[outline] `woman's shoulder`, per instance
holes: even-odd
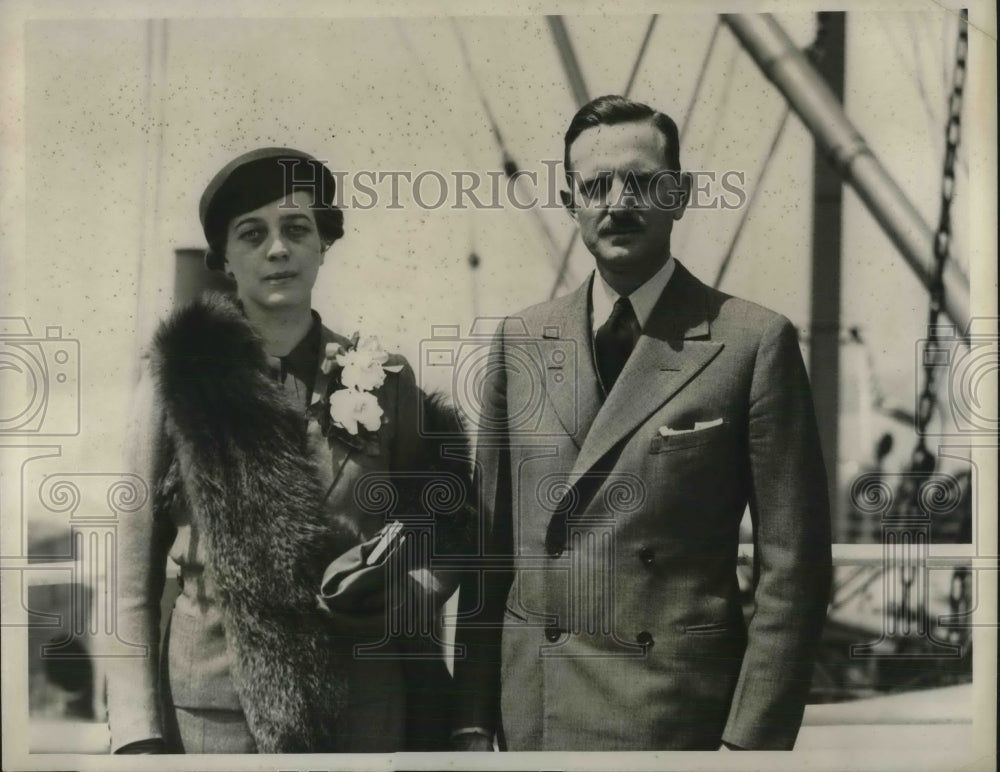
[[[357,348],[369,348],[378,354],[384,354],[386,358],[381,364],[388,375],[402,375],[414,380],[413,370],[408,360],[400,353],[384,349],[378,335],[362,333],[353,338],[333,330],[325,325],[321,325],[321,351],[326,351],[327,344],[333,344],[345,351]]]
[[[412,374],[413,370],[407,359],[401,354],[393,352],[386,352],[388,357],[383,366],[387,371],[391,373],[395,371],[401,373]]]
[[[321,349],[325,349],[327,344],[336,344],[346,349],[351,346],[351,341],[348,337],[330,329],[325,325],[321,325]]]

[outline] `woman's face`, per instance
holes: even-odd
[[[234,217],[229,221],[225,253],[225,268],[236,279],[238,296],[243,302],[264,309],[289,308],[299,306],[310,307],[312,289],[320,267],[324,261],[324,251],[314,212],[310,208],[311,198],[307,191],[297,191],[282,199],[277,199],[254,210]]]

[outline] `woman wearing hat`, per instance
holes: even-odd
[[[450,685],[433,619],[451,585],[419,556],[465,549],[473,519],[467,508],[464,464],[442,460],[441,447],[420,438],[417,414],[447,420],[420,391],[405,359],[384,353],[374,337],[348,339],[326,328],[312,306],[312,287],[331,246],[342,234],[343,213],[333,204],[335,182],[327,167],[308,154],[284,148],[264,148],[236,158],[209,183],[199,213],[209,246],[207,264],[235,280],[237,302],[213,295],[175,313],[157,332],[132,418],[128,459],[150,487],[147,505],[119,526],[118,630],[121,640],[146,646],[147,656],[120,660],[109,675],[109,710],[114,752],[379,752],[445,748]],[[168,557],[177,567],[179,589],[159,652],[160,614]],[[452,487],[451,498],[430,511],[422,487],[445,479]]]

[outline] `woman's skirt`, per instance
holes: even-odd
[[[172,706],[166,716],[167,753],[212,753],[251,754],[256,753],[256,745],[247,725],[242,711],[188,708]]]
[[[256,746],[238,700],[237,691],[229,673],[221,624],[204,624],[207,620],[180,613],[175,608],[168,622],[161,659],[161,692],[167,753],[256,753]],[[447,672],[442,660],[408,662],[393,656],[370,657],[354,652],[346,654],[344,662],[348,692],[339,721],[344,745],[338,749],[347,752],[388,753],[400,750],[442,750],[448,701]],[[411,673],[420,672],[415,683]]]

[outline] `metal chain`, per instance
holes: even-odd
[[[951,622],[948,632],[948,639],[950,643],[961,643],[968,638],[970,630],[968,620],[962,618],[969,614],[971,603],[971,570],[966,567],[956,567],[953,573],[949,595],[949,601]]]
[[[934,243],[934,269],[930,289],[927,338],[924,344],[923,387],[919,396],[915,418],[917,438],[908,469],[911,474],[903,476],[893,508],[897,516],[905,506],[904,516],[919,510],[918,497],[921,484],[935,471],[936,459],[927,447],[925,435],[938,403],[939,342],[938,321],[943,305],[943,273],[952,250],[951,207],[955,190],[955,166],[961,131],[961,112],[966,73],[968,42],[967,11],[963,10],[960,15],[954,70],[946,125],[940,215]],[[949,600],[953,617],[968,603],[968,584],[957,568],[953,577]],[[903,614],[909,614],[910,591],[914,576],[906,576],[905,569],[902,576],[904,608],[897,610]],[[962,637],[962,629],[948,631],[949,638],[958,644]],[[909,616],[903,621],[909,631]]]
[[[936,360],[938,350],[938,320],[943,304],[944,287],[943,276],[945,266],[950,256],[952,240],[951,209],[955,188],[955,167],[961,131],[961,113],[966,74],[968,43],[967,11],[963,9],[959,22],[958,38],[946,127],[940,214],[934,245],[935,266],[931,284],[927,339],[924,346],[924,358],[923,387],[918,400],[916,415],[917,443],[911,458],[910,467],[911,471],[931,473],[934,469],[935,459],[926,446],[924,437],[938,402],[936,377],[941,368]]]

